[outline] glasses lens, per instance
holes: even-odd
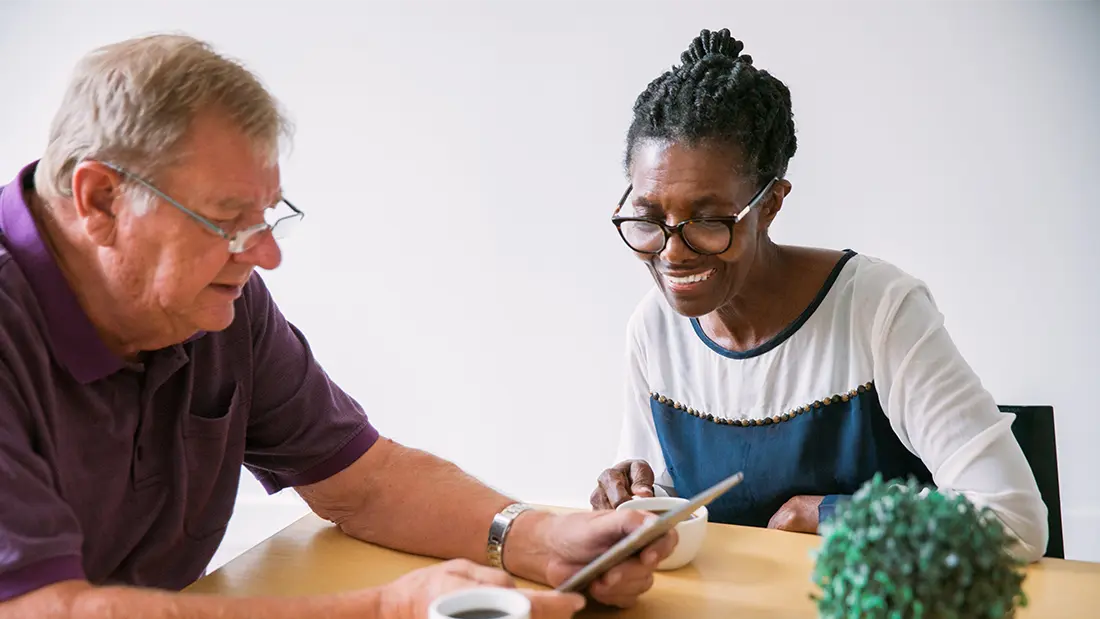
[[[239,231],[230,239],[229,250],[232,253],[242,253],[254,248],[264,238],[264,234],[268,229],[267,224],[258,224]]]
[[[731,229],[725,222],[699,221],[693,221],[685,225],[683,229],[683,235],[688,245],[699,253],[712,254],[722,253],[729,247],[731,239]]]
[[[291,215],[278,220],[273,224],[271,231],[275,239],[280,240],[284,239],[292,235],[302,218],[296,215]]]
[[[265,220],[270,227],[273,237],[278,240],[283,239],[292,234],[302,216],[288,205],[286,201],[280,201],[274,208],[268,209],[265,213]]]
[[[628,221],[620,223],[620,231],[627,244],[636,251],[643,252],[657,252],[661,250],[665,240],[664,233],[660,226],[649,222],[633,221]]]

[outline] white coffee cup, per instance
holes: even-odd
[[[429,607],[429,619],[530,619],[531,607],[529,599],[517,590],[493,587],[482,587],[461,590],[436,598]]]
[[[692,517],[677,524],[675,528],[678,538],[677,544],[671,555],[659,563],[656,569],[663,571],[679,569],[692,561],[700,550],[707,533],[708,509],[704,506],[696,510]],[[688,499],[664,496],[665,497],[635,497],[619,505],[616,510],[667,511],[675,509],[689,502]]]

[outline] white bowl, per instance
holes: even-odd
[[[662,571],[679,569],[690,563],[698,553],[706,536],[708,517],[707,507],[703,506],[694,512],[693,517],[679,523],[675,528],[678,535],[678,542],[671,555],[658,564],[657,569]],[[689,501],[683,498],[675,497],[636,497],[619,505],[616,510],[666,511],[678,508]]]

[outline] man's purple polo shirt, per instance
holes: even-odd
[[[340,471],[366,452],[379,436],[357,403],[332,383],[312,355],[303,335],[283,318],[258,275],[253,276],[235,305],[236,317],[226,331],[205,334],[179,345],[150,353],[141,364],[128,363],[106,349],[41,238],[21,191],[33,187],[33,163],[0,193],[0,602],[60,580],[85,578],[95,584],[123,584],[180,589],[199,577],[222,539],[234,505],[242,463],[271,491],[320,481]]]

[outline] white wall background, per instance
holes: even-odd
[[[929,282],[960,348],[1001,403],[1052,403],[1056,408],[1068,556],[1100,561],[1100,486],[1097,482],[1099,342],[1097,322],[1100,213],[1095,197],[1100,152],[1100,4],[1077,2],[888,3],[488,2],[61,2],[0,0],[0,172],[6,179],[39,154],[70,69],[80,55],[97,45],[150,31],[181,30],[203,38],[253,67],[289,108],[299,127],[295,149],[284,163],[284,187],[309,214],[297,237],[286,242],[284,266],[267,277],[286,314],[306,331],[330,374],[365,406],[383,433],[450,458],[495,486],[533,501],[584,506],[595,476],[612,459],[619,426],[622,336],[625,320],[649,284],[648,276],[622,246],[607,218],[625,183],[619,164],[633,100],[650,79],[669,67],[700,28],[730,27],[759,65],[786,81],[793,94],[800,147],[789,174],[795,188],[773,232],[780,242],[851,248],[888,259]],[[268,499],[248,477],[219,564],[306,511],[290,493]]]

